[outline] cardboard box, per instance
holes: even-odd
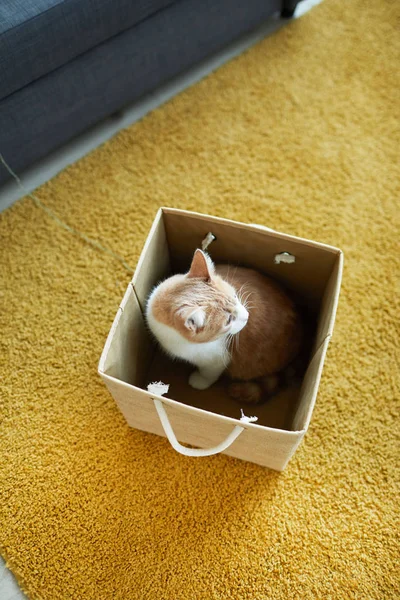
[[[283,470],[294,453],[308,428],[316,398],[324,360],[333,329],[342,275],[343,253],[337,248],[273,231],[258,225],[250,225],[175,209],[163,208],[158,211],[135,271],[110,330],[99,364],[99,372],[130,426],[168,438],[176,451],[194,456],[202,456],[221,452],[277,470]],[[173,273],[187,272],[195,249],[199,246],[209,231],[217,236],[208,249],[213,261],[252,267],[279,280],[295,293],[315,313],[316,327],[309,364],[301,385],[289,387],[260,406],[241,406],[227,396],[223,380],[204,391],[193,390],[186,381],[194,367],[177,361],[170,361],[157,346],[148,331],[144,318],[146,299],[155,285]],[[148,383],[161,381],[170,386],[167,396],[147,391]],[[256,424],[240,417],[242,408],[245,414],[258,417]],[[196,447],[188,449],[182,442]]]

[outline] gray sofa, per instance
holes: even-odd
[[[11,167],[18,173],[100,120],[117,111],[221,48],[279,10],[284,17],[291,17],[298,2],[294,0],[0,0],[0,151]],[[0,164],[0,186],[10,177]]]

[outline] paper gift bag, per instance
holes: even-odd
[[[258,225],[247,224],[175,209],[163,208],[158,211],[139,260],[134,276],[127,289],[109,333],[99,364],[99,372],[129,425],[138,429],[167,437],[176,451],[191,456],[201,456],[222,453],[278,470],[283,470],[308,429],[317,394],[326,352],[333,330],[342,274],[343,256],[339,249],[316,242],[280,233]],[[210,232],[215,237],[208,249],[213,261],[254,268],[278,280],[296,295],[315,317],[315,327],[307,369],[301,383],[284,390],[260,406],[243,407],[228,397],[223,379],[204,391],[195,390],[188,385],[188,376],[194,367],[178,361],[171,361],[157,345],[147,329],[144,317],[146,301],[155,285],[172,274],[187,272],[194,252]],[[162,387],[148,387],[150,383],[161,382],[169,387],[166,396]],[[249,421],[248,416],[258,417],[256,422]]]

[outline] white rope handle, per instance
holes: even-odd
[[[179,443],[174,433],[165,409],[161,400],[153,398],[154,402],[156,408],[165,433],[170,443],[175,450],[180,453],[187,456],[208,456],[223,452],[226,449],[231,445],[244,430],[245,428],[239,426],[235,426],[232,432],[218,445],[212,448],[204,449],[187,448]]]

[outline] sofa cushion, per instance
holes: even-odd
[[[146,19],[158,11],[173,3],[176,0],[0,0],[0,99],[5,97],[64,64],[91,48]]]

